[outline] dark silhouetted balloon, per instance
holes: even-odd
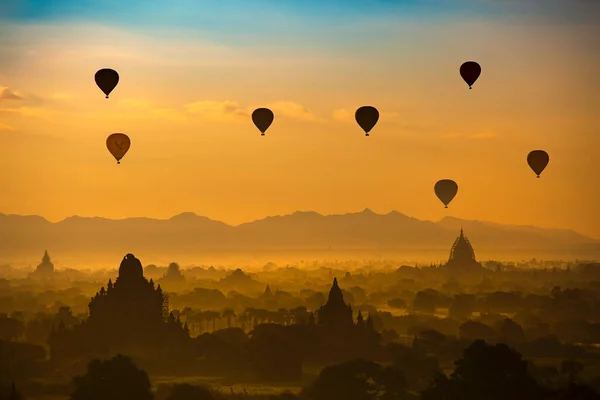
[[[120,161],[125,155],[128,151],[131,143],[129,138],[126,134],[120,133],[114,133],[109,135],[106,142],[107,147],[109,151],[116,159],[118,164],[120,164]]]
[[[369,133],[372,129],[377,123],[379,118],[379,114],[378,110],[374,107],[370,106],[362,106],[356,110],[355,115],[356,121],[359,125],[365,132],[365,136],[369,136]]]
[[[527,157],[527,161],[530,167],[536,174],[539,179],[540,175],[549,163],[549,156],[546,151],[540,150],[534,150],[529,153]]]
[[[460,74],[463,79],[468,85],[470,90],[472,89],[472,85],[476,82],[479,77],[481,73],[481,66],[477,62],[471,61],[467,61],[461,65],[460,70]]]
[[[439,181],[435,184],[434,189],[436,195],[442,202],[445,206],[445,208],[448,208],[448,204],[453,200],[456,195],[458,191],[458,185],[452,180],[445,179]]]
[[[264,136],[266,131],[271,125],[274,120],[274,113],[270,109],[266,108],[259,108],[254,110],[252,114],[252,119],[256,127],[261,131],[261,135]]]
[[[95,81],[97,85],[105,94],[107,99],[109,98],[109,95],[114,89],[117,85],[119,81],[119,74],[115,70],[111,69],[102,69],[97,71],[95,75]]]

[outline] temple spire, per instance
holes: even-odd
[[[341,290],[338,284],[337,277],[334,277],[333,283],[329,293],[328,300],[328,302],[335,304],[342,304],[344,303],[343,299],[343,295]]]
[[[339,327],[344,326],[350,326],[354,324],[351,307],[344,302],[342,291],[338,284],[337,278],[334,278],[332,286],[329,294],[327,303],[318,310],[318,324],[321,325],[335,326]]]
[[[44,255],[42,259],[42,263],[46,264],[50,263],[51,260],[47,250],[46,249]]]

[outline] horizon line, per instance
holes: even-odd
[[[380,214],[367,207],[360,211],[341,213],[324,214],[314,211],[305,211],[299,210],[285,214],[270,215],[260,218],[235,224],[231,224],[203,215],[199,215],[192,211],[186,211],[175,214],[167,218],[157,218],[142,216],[136,216],[120,218],[110,218],[98,216],[81,216],[75,214],[56,221],[52,221],[41,215],[35,214],[7,214],[0,212],[0,216],[36,217],[41,218],[50,223],[55,224],[63,222],[71,218],[92,219],[100,219],[112,221],[123,221],[133,219],[145,219],[161,221],[168,221],[183,215],[190,215],[199,218],[203,218],[211,221],[220,223],[230,227],[237,227],[243,225],[261,221],[271,218],[280,218],[290,216],[297,214],[315,214],[320,217],[339,216],[344,216],[369,213],[378,216],[385,216],[397,214],[412,219],[423,222],[430,222],[436,224],[446,219],[454,219],[459,221],[487,223],[508,227],[521,228],[529,228],[564,231],[568,231],[595,240],[600,240],[600,239],[593,236],[582,233],[570,228],[554,227],[541,227],[533,225],[507,224],[493,221],[464,219],[447,215],[436,221],[412,217],[396,210],[392,210],[386,213]]]

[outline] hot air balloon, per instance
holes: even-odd
[[[458,185],[453,180],[445,179],[439,181],[435,184],[434,189],[436,195],[445,206],[445,208],[448,208],[448,205],[453,199],[456,195],[458,191]]]
[[[536,174],[539,179],[540,175],[549,163],[549,157],[548,153],[542,150],[534,150],[529,153],[527,157],[527,161],[530,167]]]
[[[266,108],[259,108],[254,110],[252,114],[252,119],[255,125],[261,132],[261,136],[264,136],[266,131],[271,125],[274,120],[274,113],[270,109]]]
[[[109,135],[106,142],[107,147],[110,153],[114,156],[117,161],[117,164],[120,164],[120,161],[125,155],[128,151],[131,143],[129,138],[126,134],[120,133],[114,133]]]
[[[370,106],[362,106],[356,110],[355,115],[356,121],[359,125],[365,132],[365,136],[369,136],[369,133],[376,124],[379,118],[379,114],[378,110],[374,107]]]
[[[472,89],[472,85],[476,82],[479,77],[481,73],[481,66],[477,62],[471,61],[467,61],[461,65],[460,70],[460,74],[463,79],[468,85],[470,90]]]
[[[107,99],[109,98],[109,95],[114,89],[117,85],[119,81],[119,74],[114,70],[105,68],[100,70],[96,72],[95,77],[95,81],[97,85],[105,94]]]

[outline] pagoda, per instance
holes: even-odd
[[[107,286],[100,289],[91,300],[89,304],[89,318],[70,329],[61,324],[51,335],[49,341],[52,359],[56,361],[64,361],[90,354],[97,356],[121,353],[132,356],[140,355],[146,357],[150,354],[160,357],[163,350],[175,343],[184,343],[190,339],[187,323],[184,324],[169,311],[168,299],[158,284],[157,288],[152,280],[148,281],[144,276],[141,262],[132,254],[127,254],[121,263],[116,281],[109,280]]]
[[[353,314],[351,305],[347,305],[344,300],[342,292],[338,284],[337,278],[334,278],[332,286],[330,290],[327,303],[319,308],[317,315],[318,319],[317,324],[323,326],[335,328],[342,328],[351,326],[354,324],[353,319]]]
[[[460,234],[455,241],[450,251],[450,255],[444,269],[451,274],[453,278],[465,277],[469,277],[470,280],[474,279],[476,280],[481,278],[481,274],[487,271],[476,259],[474,250],[468,238],[464,234],[463,230],[461,227]]]
[[[45,250],[41,263],[36,267],[36,270],[31,273],[30,276],[36,278],[49,278],[53,276],[55,271],[54,266],[49,255],[47,250]]]

